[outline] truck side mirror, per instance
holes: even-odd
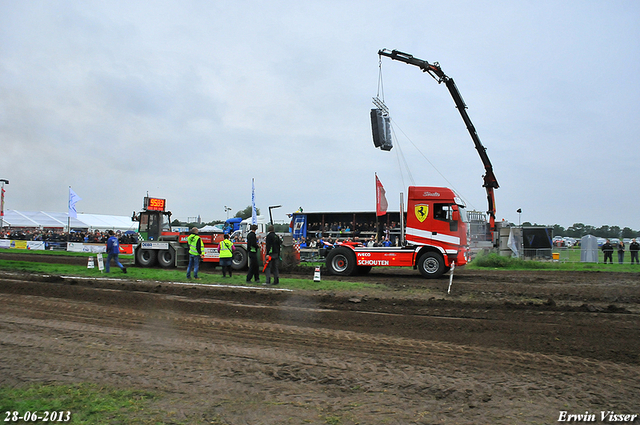
[[[460,215],[459,210],[457,205],[453,205],[452,208],[452,221],[458,222],[460,219]]]

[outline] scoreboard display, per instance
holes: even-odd
[[[164,199],[159,198],[145,197],[144,200],[144,208],[149,211],[160,211],[164,212],[166,207],[166,200]]]

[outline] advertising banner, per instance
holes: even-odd
[[[72,252],[100,253],[106,253],[106,244],[88,244],[72,242],[68,242],[67,245],[67,251]]]

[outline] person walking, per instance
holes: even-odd
[[[640,251],[640,244],[636,241],[635,237],[630,244],[629,248],[631,256],[631,264],[634,264],[634,260],[636,265],[639,264],[638,257],[638,251]]]
[[[605,265],[607,263],[607,259],[610,259],[609,260],[612,265],[612,259],[613,247],[610,242],[607,238],[604,244],[603,244],[601,248],[604,254],[604,261]]]
[[[191,273],[193,270],[194,280],[201,280],[198,276],[200,258],[204,258],[204,246],[202,240],[198,234],[200,230],[196,227],[192,227],[190,235],[187,237],[187,241],[189,249],[189,261],[186,274],[187,279],[191,279]]]
[[[232,267],[231,269],[234,246],[233,242],[229,238],[229,234],[224,234],[224,239],[220,243],[218,248],[219,252],[219,261],[222,268],[223,277],[226,277],[227,270],[230,278],[232,276]]]
[[[618,259],[619,264],[623,264],[624,260],[625,246],[623,241],[619,241],[617,245]]]
[[[280,249],[282,242],[278,235],[277,236],[274,230],[274,226],[270,225],[268,228],[268,233],[266,237],[266,254],[270,257],[268,266],[266,270],[266,284],[269,285],[271,281],[271,274],[273,274],[274,280],[273,285],[279,285],[279,273]]]
[[[255,278],[255,282],[259,283],[259,276],[258,255],[259,247],[257,241],[257,237],[255,232],[257,229],[257,225],[251,225],[249,234],[247,236],[247,246],[249,265],[249,270],[246,278],[246,282],[250,282],[252,278]]]
[[[110,271],[110,264],[112,259],[115,259],[115,264],[124,272],[122,273],[127,273],[127,269],[119,261],[119,241],[112,230],[108,230],[109,237],[107,240],[107,260],[105,268],[107,273],[111,272]]]

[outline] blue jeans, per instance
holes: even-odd
[[[122,270],[124,266],[119,262],[119,254],[109,253],[107,259],[105,268],[107,273],[111,272],[110,271],[110,264],[112,259],[115,259],[115,264]]]
[[[194,278],[198,278],[198,274],[200,257],[199,255],[191,255],[190,253],[189,257],[189,261],[186,275],[188,279],[189,278],[191,277],[191,270],[193,269]]]

